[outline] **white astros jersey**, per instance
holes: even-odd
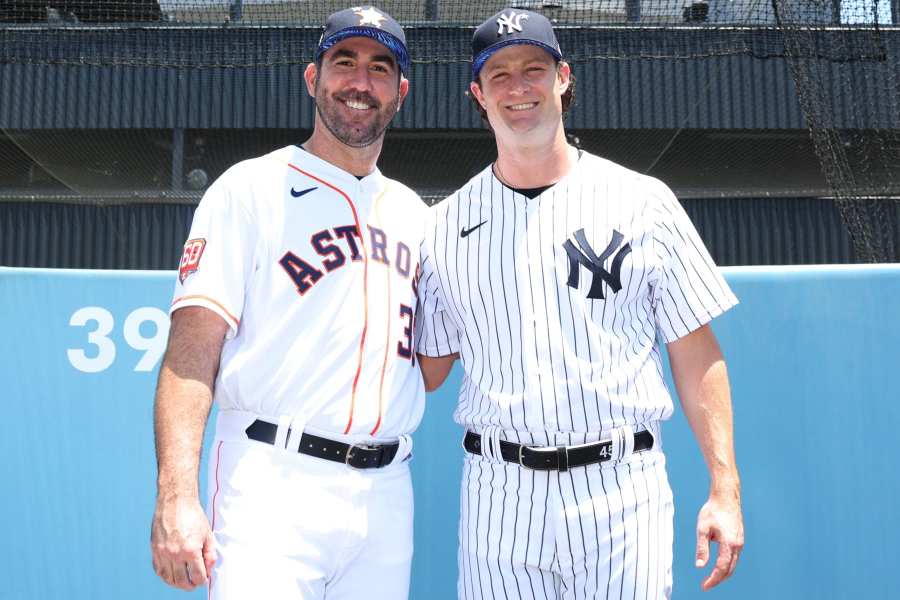
[[[309,431],[343,435],[360,440],[389,439],[411,433],[420,421],[424,406],[424,386],[412,352],[418,254],[426,208],[416,193],[376,171],[360,179],[292,145],[231,167],[210,187],[196,211],[182,261],[171,311],[188,306],[203,306],[216,312],[230,325],[215,385],[215,399],[220,408],[252,412],[278,423],[279,417],[301,415]]]
[[[516,432],[591,433],[669,418],[673,403],[664,383],[657,333],[668,343],[698,328],[737,303],[677,199],[662,182],[584,152],[568,175],[532,200],[501,184],[489,167],[431,211],[422,248],[421,307],[417,352],[436,357],[459,351],[465,374],[454,420],[475,431],[489,426]]]

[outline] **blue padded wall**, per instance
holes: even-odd
[[[664,428],[671,480],[676,495],[675,598],[723,598],[738,599],[896,597],[900,586],[893,543],[900,526],[896,503],[900,488],[895,429],[900,420],[896,375],[900,360],[900,265],[859,267],[724,268],[742,303],[713,324],[729,362],[734,397],[737,453],[743,481],[747,544],[735,577],[710,595],[699,593],[700,572],[693,567],[695,517],[708,489],[701,455],[680,413]],[[0,268],[0,363],[4,382],[0,522],[6,540],[0,546],[0,598],[14,600],[63,598],[71,600],[186,598],[184,593],[164,587],[151,570],[148,537],[156,490],[151,407],[159,356],[168,326],[165,317],[174,275],[170,272],[61,271]],[[412,598],[455,599],[458,490],[461,468],[460,430],[450,419],[460,378],[459,367],[439,392],[429,395],[426,417],[415,438],[416,538]],[[110,332],[94,331],[103,323]]]

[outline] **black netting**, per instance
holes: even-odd
[[[695,58],[742,53],[762,57],[785,56],[783,29],[794,28],[820,31],[815,43],[790,50],[833,60],[858,60],[885,55],[880,36],[857,31],[858,26],[888,26],[893,20],[891,0],[575,0],[510,2],[453,0],[392,0],[379,5],[407,27],[411,55],[417,63],[469,61],[469,37],[472,27],[507,6],[541,11],[555,23],[568,59],[575,62],[615,57],[672,57]],[[6,0],[0,7],[0,61],[21,62],[225,67],[304,63],[311,58],[317,37],[304,34],[307,29],[318,31],[328,14],[348,6],[343,2],[330,1],[208,0],[81,0]],[[283,32],[283,36],[270,36],[273,27]]]
[[[450,0],[394,0],[378,4],[404,24],[413,61],[410,96],[390,131],[379,166],[432,200],[447,194],[494,159],[493,140],[464,94],[469,82],[469,44],[474,25],[504,7],[538,10],[554,21],[563,52],[578,80],[577,100],[566,122],[569,133],[582,147],[668,182],[682,198],[830,198],[839,206],[858,261],[890,260],[896,254],[890,201],[900,197],[900,28],[900,0],[576,0],[506,2]],[[200,0],[0,0],[0,199],[69,199],[74,202],[123,201],[196,202],[205,187],[232,163],[308,137],[315,110],[302,81],[303,69],[312,58],[325,16],[348,5],[334,1]]]
[[[837,52],[819,53],[820,42],[812,30],[796,25],[800,12],[795,2],[788,0],[775,0],[775,18],[784,33],[785,49],[816,154],[851,238],[857,256],[861,261],[874,262],[889,260],[891,240],[886,233],[893,226],[882,203],[873,200],[881,196],[896,195],[900,189],[900,72],[896,46],[891,46],[878,26],[879,20],[885,22],[891,16],[885,6],[872,6],[869,21],[873,26],[866,30],[874,53],[858,63],[825,60],[828,55],[852,54],[860,49],[856,39],[837,35],[831,42]],[[842,100],[839,106],[834,100],[837,96]]]

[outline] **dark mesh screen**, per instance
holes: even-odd
[[[888,260],[892,223],[883,200],[900,197],[900,31],[896,26],[899,0],[571,0],[510,2],[447,0],[395,0],[378,5],[404,24],[413,61],[410,97],[390,131],[380,166],[430,199],[448,194],[494,158],[493,142],[464,95],[468,84],[469,44],[474,25],[507,6],[538,10],[555,22],[562,49],[578,80],[577,100],[567,120],[568,132],[585,148],[668,182],[682,198],[832,197],[839,208],[858,261]],[[204,188],[230,164],[306,138],[315,111],[301,75],[313,55],[325,16],[348,5],[341,2],[238,0],[6,0],[0,4],[0,198],[103,203],[103,199],[196,203]]]

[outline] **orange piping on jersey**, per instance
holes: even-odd
[[[387,278],[387,322],[385,352],[381,372],[379,388],[378,413],[378,418],[376,423],[369,435],[374,435],[380,427],[382,419],[382,414],[384,383],[386,369],[390,349],[391,313],[391,270],[386,268]],[[373,202],[373,213],[375,214],[378,226],[381,228],[381,220],[377,209],[379,200],[383,197],[387,190],[387,185],[384,190]]]
[[[220,456],[222,444],[224,442],[220,441],[217,447],[215,472],[215,491],[212,498],[211,505],[212,518],[210,528],[213,533],[215,532],[216,516],[216,502],[219,491],[219,476]],[[212,599],[213,577],[212,572],[211,571],[207,573],[208,579],[208,600]]]
[[[388,276],[387,295],[387,323],[385,351],[383,361],[381,372],[379,388],[378,411],[378,418],[376,423],[369,435],[374,435],[380,427],[382,419],[383,396],[385,375],[391,345],[390,341],[391,321],[391,298],[390,275],[390,269],[387,269]]]
[[[368,321],[368,306],[367,291],[368,269],[368,253],[356,208],[349,196],[334,185],[311,174],[288,162],[289,167],[302,174],[326,186],[340,194],[347,202],[351,209],[357,229],[360,235],[360,241],[363,251],[364,273],[364,287],[363,291],[364,303],[364,320],[359,349],[358,364],[352,387],[350,412],[344,434],[349,433],[352,425],[357,387],[361,372]]]
[[[234,322],[235,328],[239,325],[240,321],[227,310],[221,303],[210,297],[203,295],[188,295],[175,299],[172,303],[173,306],[180,302],[185,301],[199,299],[205,300],[217,306]]]

